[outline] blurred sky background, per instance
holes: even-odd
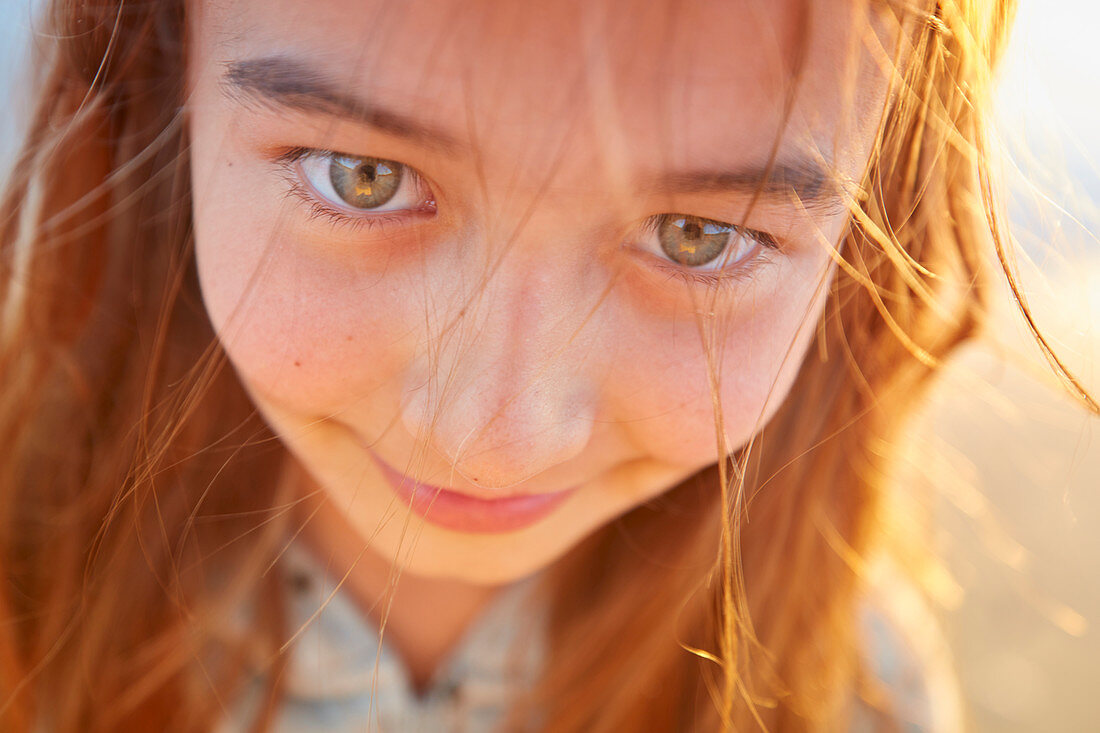
[[[1045,383],[1041,362],[1011,314],[989,343],[969,348],[934,395],[921,422],[929,431],[914,447],[920,464],[937,463],[945,473],[977,490],[943,489],[934,508],[939,529],[936,549],[946,562],[938,584],[945,630],[953,648],[972,729],[981,733],[1100,732],[1100,698],[1094,688],[1100,680],[1100,469],[1100,425]],[[1100,215],[1100,59],[1100,4],[1094,0],[1021,0],[1014,34],[1003,70],[998,108],[999,130],[1008,151],[1003,174],[1010,190],[1009,207],[1024,254],[1020,269],[1039,322],[1049,330],[1053,343],[1095,392],[1100,390]],[[11,88],[12,79],[31,37],[30,0],[0,0],[0,172],[9,164],[18,120],[27,106]]]

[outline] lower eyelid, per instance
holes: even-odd
[[[649,273],[650,279],[655,283],[671,287],[677,283],[669,284],[670,280],[679,280],[679,288],[688,287],[704,288],[712,290],[733,287],[751,282],[765,267],[775,263],[773,255],[778,252],[778,248],[760,245],[758,249],[738,264],[719,270],[698,270],[682,266],[655,254],[647,249],[629,245],[628,250],[638,259],[636,266]]]
[[[768,263],[767,251],[764,245],[758,245],[756,251],[745,257],[736,264],[714,270],[692,269],[670,263],[666,264],[662,263],[658,265],[671,275],[691,284],[713,287],[726,286],[751,280],[761,266]]]
[[[730,271],[695,271],[672,267],[663,267],[671,277],[677,278],[691,285],[699,285],[712,288],[725,286],[750,280],[754,273],[751,268],[736,268]]]
[[[372,214],[347,213],[329,205],[293,176],[287,176],[288,188],[285,197],[296,199],[296,205],[304,208],[306,217],[310,221],[326,221],[334,227],[355,232],[363,230],[371,231],[380,228],[405,226],[435,215],[434,208],[411,210],[407,209],[382,211]]]

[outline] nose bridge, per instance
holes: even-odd
[[[565,265],[552,266],[544,248],[533,248],[517,240],[479,281],[455,327],[438,341],[429,377],[404,410],[408,426],[427,432],[426,438],[469,480],[482,486],[504,488],[521,482],[578,454],[588,442],[595,408],[590,357],[592,334],[580,296],[581,284]]]

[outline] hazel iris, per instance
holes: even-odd
[[[735,230],[732,225],[699,217],[683,215],[665,215],[658,223],[657,232],[661,247],[667,256],[679,264],[690,267],[706,264],[721,255],[727,246]]]
[[[383,205],[393,198],[399,189],[403,173],[403,164],[392,161],[370,157],[336,155],[331,158],[329,174],[332,187],[339,197],[349,206],[361,209],[370,209]]]

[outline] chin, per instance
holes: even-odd
[[[571,549],[572,545],[547,546],[543,540],[528,536],[528,531],[490,535],[471,535],[423,526],[419,533],[414,521],[410,526],[406,542],[395,553],[387,552],[387,557],[399,556],[405,560],[405,572],[419,577],[460,582],[474,585],[499,586],[523,580],[537,574],[552,564]],[[410,540],[414,546],[409,550]]]

